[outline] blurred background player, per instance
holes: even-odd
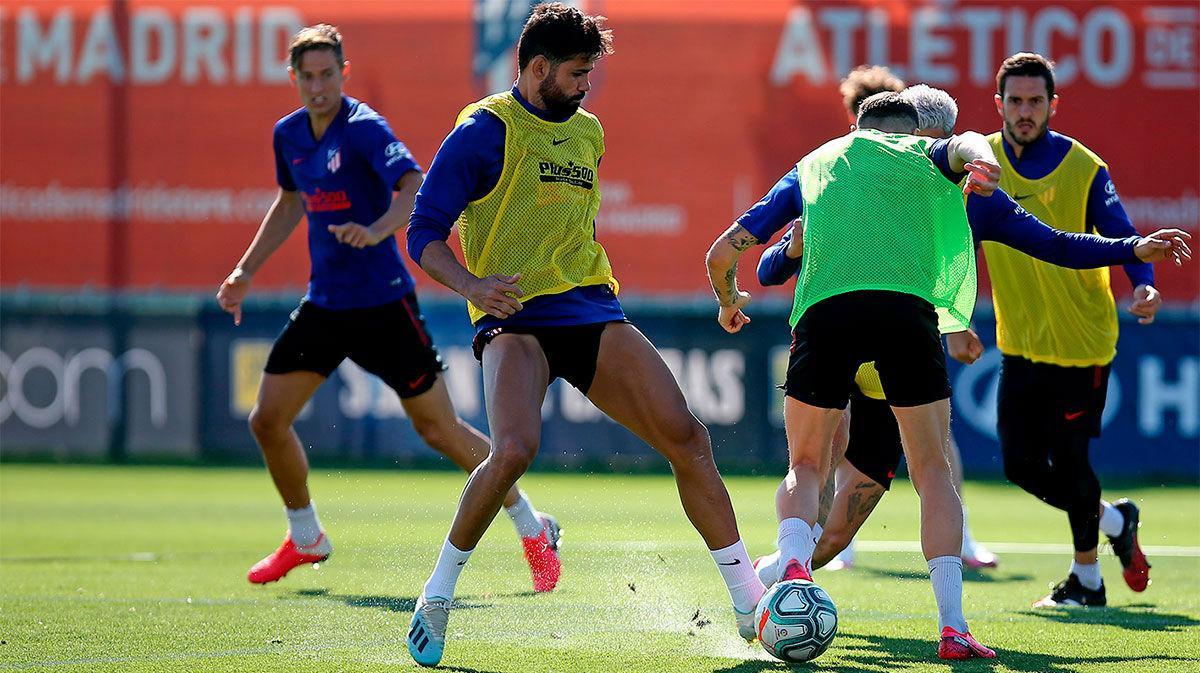
[[[863,101],[872,95],[883,92],[902,92],[905,88],[905,82],[884,65],[860,65],[852,70],[840,83],[839,88],[850,124],[854,124]],[[998,566],[998,557],[983,545],[976,541],[971,532],[964,498],[963,511],[963,545],[960,555],[966,565],[972,568],[992,568]],[[949,441],[949,458],[955,486],[962,498],[963,470],[960,450],[951,433]],[[854,542],[853,538],[826,566],[829,571],[852,567],[855,556]],[[848,485],[852,488],[860,482],[846,462],[836,470],[835,476],[838,490]],[[837,436],[843,443],[848,435],[848,427],[842,427]]]
[[[849,478],[841,479],[831,503],[822,502],[821,512],[827,512],[813,557],[814,569],[831,562],[862,526],[889,487],[903,457],[900,434],[873,364],[868,363],[858,370],[851,399],[848,446],[842,463],[836,445],[832,459]],[[1095,268],[1112,265],[1190,259],[1189,235],[1179,230],[1162,230],[1145,237],[1132,236],[1113,240],[1093,234],[1064,232],[1045,225],[1000,189],[988,198],[971,193],[966,200],[967,216],[976,245],[990,239],[1048,263],[1069,268]],[[918,134],[936,138],[950,138],[958,116],[957,104],[947,91],[917,84],[902,93],[915,106],[918,114]],[[764,286],[785,284],[800,272],[802,250],[799,221],[762,254],[758,267],[758,279]],[[982,355],[981,344],[973,333],[960,332],[946,337],[951,356],[968,365]],[[778,551],[754,562],[760,577],[768,586],[778,580]]]
[[[1035,605],[1105,605],[1106,597],[1097,556],[1099,529],[1107,535],[1123,567],[1124,581],[1137,593],[1147,589],[1150,565],[1138,545],[1139,509],[1133,502],[1123,499],[1112,503],[1102,500],[1100,484],[1088,457],[1090,439],[1099,435],[1119,329],[1108,269],[1072,270],[1052,266],[993,243],[984,244],[995,309],[997,346],[1003,355],[998,400],[998,430],[1007,479],[1051,505],[1068,513],[1075,553],[1068,577]],[[1039,54],[1017,53],[1005,60],[997,72],[996,110],[1003,119],[1003,130],[988,137],[1003,167],[1002,187],[1021,205],[1049,225],[1067,231],[1094,231],[1113,238],[1137,234],[1124,210],[1104,161],[1076,140],[1049,130],[1048,125],[1058,106],[1052,63]],[[1162,302],[1151,265],[1139,263],[1123,267],[1134,289],[1130,311],[1143,324],[1151,323]]]
[[[443,366],[427,332],[414,292],[414,282],[399,256],[394,233],[406,223],[423,176],[420,168],[380,114],[341,92],[349,71],[339,31],[322,23],[299,31],[289,47],[290,73],[304,106],[275,123],[274,145],[279,192],[248,249],[218,291],[218,302],[240,325],[241,309],[253,276],[306,216],[312,265],[308,291],[270,352],[249,424],[286,508],[289,530],[281,546],[250,569],[248,579],[255,584],[279,580],[296,566],[323,560],[333,551],[308,492],[308,459],[291,424],[314,393],[346,357],[379,377],[399,395],[403,408],[424,441],[469,472],[488,454],[488,439],[456,415],[441,375]],[[534,510],[525,496],[514,486],[505,491],[504,503],[523,542],[537,592],[552,590],[559,576],[556,521]]]
[[[751,298],[736,287],[737,260],[743,251],[803,216],[804,258],[792,311],[793,339],[786,382],[785,416],[790,468],[776,495],[782,580],[810,579],[820,492],[830,469],[832,436],[846,409],[856,370],[865,362],[875,361],[900,428],[913,482],[921,500],[921,537],[939,612],[939,657],[949,659],[996,656],[970,636],[962,609],[961,504],[946,461],[950,389],[938,322],[966,329],[975,300],[975,269],[971,238],[957,181],[962,170],[972,172],[962,189],[988,195],[995,189],[998,169],[985,139],[977,133],[937,141],[913,136],[919,124],[915,107],[901,95],[889,91],[866,99],[860,108],[856,131],[831,141],[806,156],[711,246],[707,259],[709,277],[720,306],[718,321],[727,332],[739,332],[750,320],[741,310]]]
[[[599,59],[611,53],[612,31],[602,28],[603,19],[556,2],[537,6],[523,28],[517,47],[519,76],[512,89],[467,106],[439,150],[418,196],[407,238],[409,255],[435,279],[468,299],[470,316],[476,328],[475,353],[482,363],[487,414],[494,443],[489,457],[474,471],[462,495],[457,514],[432,573],[420,594],[407,639],[409,652],[420,665],[437,665],[444,651],[448,617],[458,577],[500,506],[500,496],[526,471],[539,449],[542,405],[548,385],[559,376],[582,392],[601,410],[660,452],[671,464],[685,513],[704,539],[730,592],[742,636],[754,638],[753,611],[763,591],[738,532],[730,499],[714,463],[707,430],[689,410],[677,382],[652,344],[625,319],[606,252],[595,239],[595,219],[601,199],[596,174],[605,146],[599,119],[579,107],[590,88],[589,75]],[[445,241],[457,220],[466,266],[460,263]]]

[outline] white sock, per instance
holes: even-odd
[[[738,541],[732,545],[718,550],[710,550],[729,592],[735,609],[743,614],[754,610],[765,589],[754,569],[742,540]]]
[[[519,491],[517,502],[511,507],[506,507],[505,511],[511,519],[518,534],[522,538],[531,538],[536,537],[542,532],[543,528],[541,521],[537,518],[535,511],[532,507],[525,493]]]
[[[780,521],[777,545],[781,553],[781,562],[785,565],[793,559],[797,560],[806,568],[811,566],[812,555],[815,548],[815,540],[812,529],[807,522],[799,518],[788,518]]]
[[[437,598],[453,599],[456,583],[463,569],[473,550],[467,551],[458,550],[447,538],[444,544],[433,572],[424,586],[423,594],[425,598]]]
[[[1099,527],[1102,532],[1109,536],[1118,536],[1123,532],[1125,523],[1124,515],[1112,505],[1105,501],[1100,501],[1103,509],[1099,522]]]
[[[1070,573],[1075,574],[1085,588],[1092,590],[1099,590],[1103,583],[1100,568],[1099,562],[1088,564],[1081,564],[1073,560],[1070,569]]]
[[[818,543],[823,533],[823,529],[822,525],[818,523],[814,523],[812,527],[812,535],[814,539],[814,543]]]
[[[931,582],[939,614],[939,632],[943,627],[949,626],[959,632],[967,632],[967,627],[962,606],[962,559],[957,556],[941,556],[928,561]]]
[[[307,506],[299,509],[290,509],[285,507],[285,512],[288,520],[290,537],[298,547],[307,547],[316,543],[321,535],[321,528],[315,508],[315,503],[311,501]]]

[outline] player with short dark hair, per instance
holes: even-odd
[[[856,371],[864,363],[875,360],[901,431],[913,481],[921,499],[922,543],[939,612],[939,658],[995,657],[970,635],[962,610],[961,505],[945,458],[950,392],[939,328],[965,330],[974,304],[975,268],[962,197],[953,180],[965,169],[971,173],[962,190],[990,194],[999,176],[985,138],[974,133],[938,141],[915,136],[918,113],[901,94],[886,92],[868,98],[859,109],[858,129],[809,153],[713,244],[707,256],[709,278],[720,305],[718,321],[727,332],[739,332],[749,321],[742,310],[751,297],[736,287],[737,260],[743,251],[803,216],[804,257],[791,317],[793,342],[785,387],[785,422],[790,468],[776,495],[783,580],[810,579],[821,488],[830,469],[832,436],[848,402]]]
[[[1108,269],[1072,270],[1051,266],[990,242],[983,245],[991,280],[998,348],[1003,355],[998,400],[998,429],[1007,478],[1048,504],[1067,512],[1075,551],[1068,577],[1035,605],[1105,605],[1106,597],[1097,556],[1099,531],[1103,529],[1122,565],[1124,580],[1136,592],[1148,587],[1150,566],[1137,541],[1140,513],[1134,502],[1124,499],[1111,503],[1101,499],[1101,486],[1089,460],[1090,440],[1098,436],[1118,334],[1117,316]],[[1004,123],[1002,130],[988,137],[1004,169],[1002,185],[1021,205],[1046,223],[1065,231],[1093,231],[1113,237],[1137,235],[1123,207],[1104,160],[1077,141],[1047,128],[1059,105],[1052,62],[1038,54],[1020,52],[1007,58],[997,71],[995,106]],[[1130,311],[1143,324],[1151,323],[1162,302],[1150,264],[1138,263],[1123,267],[1134,289]]]
[[[253,276],[307,215],[311,268],[308,291],[271,350],[249,423],[285,507],[290,528],[281,546],[250,569],[248,579],[255,584],[277,581],[297,566],[322,560],[333,550],[309,495],[307,458],[292,423],[319,387],[347,357],[378,376],[399,395],[403,408],[424,441],[469,472],[488,454],[488,439],[456,415],[441,375],[443,366],[419,311],[412,278],[400,258],[393,233],[406,224],[422,177],[421,169],[382,116],[365,104],[341,93],[351,65],[343,59],[341,35],[335,27],[322,24],[301,29],[290,46],[289,71],[304,106],[275,123],[274,144],[278,193],[249,248],[218,290],[217,301],[240,324],[242,306]],[[552,517],[536,512],[515,485],[502,496],[523,543],[537,592],[552,590],[561,572],[557,554],[558,526]]]
[[[590,88],[589,75],[599,59],[611,52],[611,33],[601,25],[603,20],[558,2],[535,7],[516,50],[524,65],[513,88],[467,106],[439,150],[419,194],[408,231],[408,254],[435,279],[464,296],[477,331],[474,350],[483,367],[492,452],[471,476],[431,576],[422,589],[407,637],[409,652],[420,665],[435,666],[443,655],[449,614],[458,576],[499,508],[499,496],[525,472],[539,450],[541,424],[540,409],[549,383],[561,377],[582,392],[601,410],[659,451],[671,464],[685,512],[706,543],[731,595],[741,635],[754,638],[753,611],[764,590],[740,538],[730,499],[715,465],[707,431],[689,410],[679,386],[653,345],[626,319],[617,297],[617,283],[603,246],[596,240],[595,219],[601,201],[597,173],[605,146],[599,119],[579,106]],[[457,220],[465,266],[445,243]]]
[[[877,65],[861,65],[850,71],[840,83],[839,90],[843,98],[843,103],[852,121],[857,118],[862,102],[875,94],[888,91],[899,92],[905,89],[905,82],[885,66]]]
[[[900,433],[874,366],[869,362],[858,370],[851,399],[848,443],[841,469],[845,473],[830,504],[821,503],[828,512],[813,555],[814,569],[832,562],[862,526],[891,484],[903,455]],[[969,194],[966,204],[968,219],[976,246],[983,241],[995,241],[1050,264],[1071,268],[1093,268],[1121,264],[1189,259],[1190,252],[1185,231],[1165,229],[1145,237],[1132,236],[1121,239],[1109,239],[1093,234],[1064,232],[1048,226],[1022,208],[1000,189],[989,198]],[[953,134],[958,108],[947,92],[918,84],[904,92],[918,110],[919,134],[942,139]],[[758,279],[764,286],[781,285],[799,274],[802,252],[793,228],[763,253],[758,266]],[[960,343],[955,337],[965,333],[947,336],[952,356],[968,365],[983,354],[973,333]],[[754,562],[761,579],[768,585],[778,580],[778,551]]]

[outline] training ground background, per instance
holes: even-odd
[[[314,496],[336,551],[319,569],[299,568],[277,585],[250,586],[243,577],[248,566],[279,543],[285,521],[265,470],[246,468],[63,466],[4,464],[0,474],[0,670],[65,671],[416,671],[403,645],[411,610],[451,519],[464,476],[454,472],[318,470],[312,480]],[[854,570],[815,575],[840,607],[840,632],[828,653],[804,670],[880,673],[887,671],[987,671],[996,673],[1195,672],[1200,664],[1200,490],[1192,486],[1127,485],[1108,488],[1106,497],[1133,496],[1142,506],[1142,541],[1154,566],[1149,591],[1135,595],[1121,582],[1117,560],[1101,549],[1110,608],[1033,611],[1028,605],[1067,573],[1069,535],[1065,516],[1006,483],[969,482],[964,489],[974,531],[1002,557],[997,571],[965,573],[967,612],[974,633],[1000,653],[997,661],[950,665],[934,659],[936,615],[918,540],[916,498],[909,483],[898,480],[860,536],[859,561]],[[511,525],[502,515],[481,543],[460,582],[461,607],[452,613],[445,670],[485,673],[660,671],[771,671],[789,668],[737,639],[726,593],[699,537],[685,519],[668,475],[533,474],[522,482],[537,506],[558,516],[566,529],[561,587],[550,595],[534,595]],[[731,477],[728,482],[751,555],[767,553],[774,541],[773,477]]]

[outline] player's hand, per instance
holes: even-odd
[[[982,356],[985,348],[974,330],[968,329],[963,331],[947,334],[947,346],[950,356],[958,362],[968,365],[972,364]]]
[[[1139,240],[1135,247],[1134,252],[1140,261],[1150,263],[1166,260],[1173,260],[1176,266],[1181,266],[1183,262],[1191,259],[1191,251],[1187,241],[1192,236],[1184,231],[1177,229],[1161,229]]]
[[[800,259],[803,254],[803,236],[804,230],[803,219],[798,219],[793,223],[791,231],[791,237],[785,252],[785,256],[791,259]]]
[[[242,315],[241,308],[244,299],[249,292],[251,276],[239,268],[230,273],[221,285],[217,293],[216,298],[219,305],[223,310],[232,314],[236,326],[240,325]]]
[[[999,188],[1000,172],[1000,165],[982,160],[975,160],[964,165],[964,169],[969,173],[963,188],[963,194],[975,193],[985,197],[990,196]]]
[[[524,307],[518,299],[523,293],[517,285],[520,278],[520,274],[510,276],[496,275],[479,278],[466,289],[465,296],[473,305],[491,316],[503,319],[511,316]]]
[[[1152,286],[1146,285],[1139,285],[1134,290],[1134,301],[1129,309],[1130,313],[1139,317],[1138,323],[1145,325],[1150,324],[1154,321],[1157,312],[1162,304],[1162,299],[1158,290]]]
[[[360,249],[378,244],[384,239],[369,227],[353,223],[347,223],[339,225],[327,225],[327,230],[334,235],[337,241],[355,248]]]
[[[722,328],[731,333],[739,332],[742,327],[751,322],[751,319],[740,310],[749,303],[751,299],[751,295],[744,291],[739,291],[732,304],[728,306],[721,305],[719,309],[718,321]]]

